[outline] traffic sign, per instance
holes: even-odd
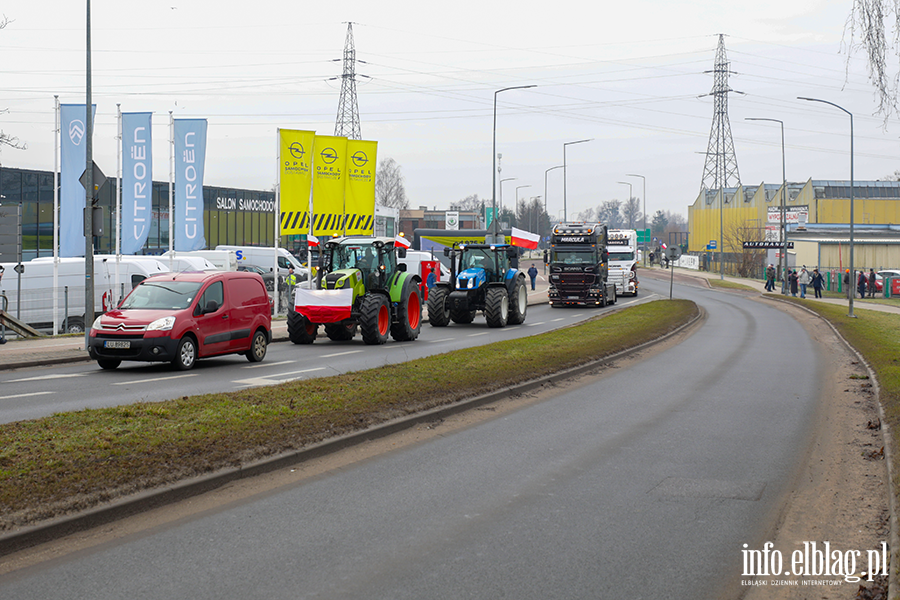
[[[676,261],[681,257],[682,253],[680,246],[670,246],[665,251],[666,255],[669,261]]]
[[[707,245],[707,249],[716,249],[717,247],[717,241],[715,240],[710,240],[709,244]]]
[[[92,198],[96,198],[96,195],[106,182],[107,178],[100,169],[96,162],[92,162],[92,181],[94,189],[92,194]],[[85,169],[80,178],[79,181],[83,187],[86,187],[87,175],[87,170]]]
[[[25,269],[24,265],[20,263],[14,267],[14,271],[19,274],[23,274]]]

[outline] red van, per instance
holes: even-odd
[[[159,274],[147,278],[128,295],[117,308],[95,319],[90,332],[89,354],[104,369],[115,369],[125,360],[171,362],[176,369],[185,370],[192,368],[198,358],[237,353],[245,355],[251,362],[259,362],[264,359],[271,336],[270,304],[263,280],[258,274],[247,272],[206,271]]]

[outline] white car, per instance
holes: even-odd
[[[876,273],[876,292],[881,293],[883,290],[883,280],[887,277],[895,277],[900,278],[900,270],[894,270],[891,269],[887,270],[883,270]]]

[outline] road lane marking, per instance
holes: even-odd
[[[263,363],[243,366],[242,368],[247,369],[251,369],[263,367],[269,367],[295,363],[297,361],[291,360],[287,360],[285,361],[276,362],[270,363]]]
[[[4,383],[21,382],[25,382],[42,380],[61,379],[73,377],[80,377],[88,375],[87,373],[75,373],[71,374],[53,374],[35,377],[25,378],[5,381]]]
[[[560,317],[562,318],[557,318],[552,320],[551,322],[557,322],[562,321],[566,319],[565,317]]]
[[[325,355],[321,355],[320,358],[328,358],[346,355],[352,354],[359,353],[363,352],[363,350],[353,350],[349,351],[342,352],[329,354]]]
[[[326,369],[322,367],[297,371],[273,374],[268,376],[236,380],[231,382],[236,385],[249,386],[276,385],[275,384],[288,382],[293,380],[300,379],[300,377],[288,377],[282,380],[281,377],[324,370]]]
[[[151,382],[164,381],[197,376],[197,373],[190,373],[188,374],[176,375],[172,376],[155,378],[145,379],[136,379],[128,381],[122,382],[114,382],[109,385],[122,385],[141,384]]]
[[[479,333],[470,334],[466,337],[474,337],[486,335],[490,332],[481,332]]]
[[[537,326],[545,324],[546,323],[542,321],[542,322],[529,323],[525,326],[532,327]]]
[[[45,395],[57,393],[52,391],[44,391],[42,392],[38,392],[17,394],[13,395],[4,396],[0,396],[0,400],[19,398],[26,397]]]
[[[442,338],[444,339],[433,340],[429,340],[430,343],[446,342],[451,341],[455,341],[456,338]]]

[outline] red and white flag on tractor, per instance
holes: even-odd
[[[528,249],[535,249],[538,247],[539,235],[518,229],[513,227],[511,231],[511,242],[513,246],[522,247]]]
[[[335,323],[350,318],[353,297],[351,288],[336,290],[311,290],[297,286],[295,290],[295,310],[314,323]]]
[[[315,247],[319,245],[319,239],[315,236],[311,235],[307,235],[307,242],[309,247]]]
[[[411,244],[410,240],[402,236],[397,236],[394,243],[395,247],[410,248]]]

